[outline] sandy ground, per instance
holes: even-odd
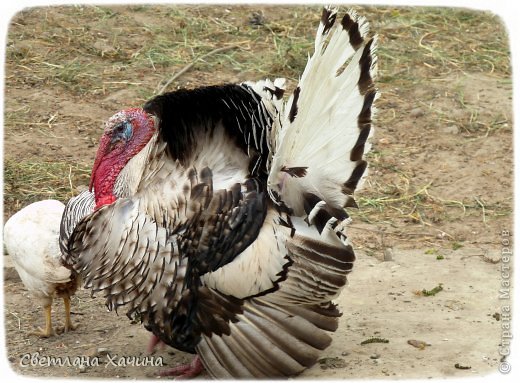
[[[348,286],[337,300],[344,312],[330,348],[325,351],[318,364],[304,373],[300,378],[427,378],[480,376],[495,373],[500,360],[499,349],[501,325],[505,318],[498,315],[507,301],[498,299],[500,263],[490,262],[499,259],[499,254],[490,254],[485,257],[480,248],[469,248],[462,250],[445,252],[443,260],[419,250],[401,250],[394,247],[391,261],[384,261],[360,253]],[[5,286],[7,336],[13,340],[9,353],[10,365],[17,373],[44,376],[74,376],[79,373],[87,377],[148,378],[170,366],[189,361],[191,356],[170,349],[160,350],[148,357],[145,351],[149,335],[140,325],[131,323],[124,315],[119,316],[104,309],[102,299],[92,299],[85,290],[80,291],[74,301],[73,318],[81,326],[75,332],[43,340],[27,334],[35,324],[44,324],[41,310],[32,309],[31,299],[18,300],[21,293],[26,299],[27,294],[13,270],[7,269],[8,279]],[[72,361],[99,356],[99,365],[85,368],[77,366],[51,367],[32,366],[28,354],[43,357],[70,357]],[[119,367],[121,355],[150,363],[162,363],[163,367]],[[424,289],[430,290],[442,283],[443,290],[433,296],[424,296],[418,293]],[[62,302],[54,302],[54,319],[61,323]],[[379,338],[389,343],[360,344],[370,338]],[[418,344],[424,347],[415,347],[408,342]],[[455,368],[455,364],[468,369]],[[40,358],[45,364],[49,359]]]

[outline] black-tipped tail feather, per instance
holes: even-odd
[[[368,151],[374,103],[378,93],[373,80],[376,72],[375,37],[368,36],[368,22],[351,10],[342,18],[340,23],[335,23],[337,10],[326,7],[323,12],[320,25],[316,34],[315,51],[309,60],[299,83],[286,105],[282,119],[280,132],[269,176],[270,195],[278,197],[277,203],[282,203],[300,216],[304,211],[304,193],[312,193],[326,202],[331,208],[338,209],[357,206],[352,193],[359,187],[366,172],[366,163],[362,156]],[[286,169],[305,169],[297,177]]]

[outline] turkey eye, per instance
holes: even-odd
[[[114,127],[113,132],[113,136],[114,140],[129,140],[132,135],[132,125],[130,122],[126,121],[121,123]]]

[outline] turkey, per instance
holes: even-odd
[[[90,187],[95,191],[95,211],[79,221],[68,240],[62,241],[64,263],[80,274],[93,294],[102,294],[110,311],[124,308],[129,318],[138,318],[161,342],[196,355],[191,368],[201,364],[213,378],[266,378],[295,376],[314,364],[330,343],[341,313],[333,302],[344,286],[356,256],[346,236],[350,218],[345,208],[357,207],[353,196],[364,176],[367,164],[363,157],[369,146],[373,102],[378,94],[373,81],[376,71],[375,38],[368,36],[368,22],[351,10],[336,24],[337,10],[326,6],[323,11],[312,55],[293,94],[284,102],[284,80],[250,82],[181,90],[154,97],[141,108],[125,109],[107,120],[93,167]]]
[[[65,205],[58,200],[44,200],[29,205],[15,214],[4,225],[4,244],[23,283],[35,300],[43,306],[45,317],[45,328],[33,333],[42,337],[49,337],[55,335],[55,331],[52,325],[51,312],[53,299],[56,295],[62,298],[65,306],[65,320],[63,331],[67,332],[76,328],[70,318],[70,297],[76,292],[79,282],[77,273],[63,266],[60,261],[61,255],[59,244],[60,230],[60,225],[63,226],[62,238],[66,240],[79,219],[85,215],[86,211],[79,216],[69,215],[68,221],[69,225],[62,225],[62,216],[65,210]],[[73,199],[70,206],[80,206],[77,199]],[[91,195],[90,200],[90,212],[93,208],[93,198]]]

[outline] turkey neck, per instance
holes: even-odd
[[[117,176],[113,189],[113,195],[117,198],[123,198],[133,196],[137,191],[152,149],[156,145],[158,133],[155,133],[150,140],[140,152],[130,159]]]

